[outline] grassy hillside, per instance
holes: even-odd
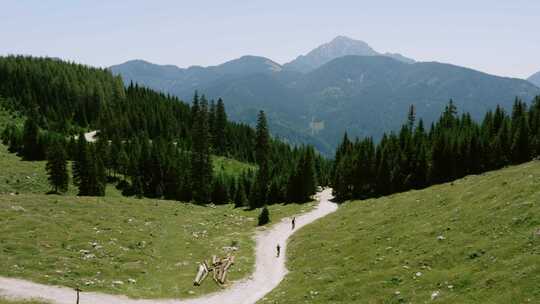
[[[0,171],[0,194],[19,193],[41,193],[43,194],[51,190],[47,180],[47,175],[45,169],[45,161],[37,161],[33,162],[27,161],[22,161],[17,155],[8,152],[7,147],[4,145],[0,144],[0,168],[3,168]],[[71,190],[74,191],[74,187],[70,185]]]
[[[291,271],[282,284],[260,303],[428,303],[433,298],[435,303],[540,303],[540,162],[532,162],[479,176],[470,176],[452,183],[435,186],[419,191],[413,191],[381,198],[346,203],[335,213],[300,231],[293,238],[290,244],[288,267]]]
[[[231,269],[230,279],[235,280],[251,273],[254,261],[253,242],[251,237],[255,230],[258,210],[248,211],[233,209],[231,205],[214,207],[205,207],[175,202],[143,199],[79,197],[23,194],[19,195],[0,195],[0,275],[30,279],[37,282],[73,287],[80,286],[85,290],[94,290],[137,297],[188,297],[220,289],[210,279],[200,287],[192,286],[198,263],[204,259],[210,259],[213,254],[224,255],[227,247],[238,247],[237,262]],[[271,205],[270,212],[274,221],[308,208],[312,205],[293,205]]]
[[[218,174],[222,173],[229,176],[236,176],[245,171],[251,170],[255,170],[257,166],[239,161],[235,159],[228,158],[220,156],[214,156],[212,159],[215,173]]]
[[[0,275],[28,279],[38,282],[72,287],[80,286],[85,290],[91,290],[122,294],[134,297],[190,297],[220,289],[210,280],[196,289],[192,285],[198,262],[211,258],[211,254],[224,255],[226,247],[238,247],[236,265],[232,267],[230,274],[232,280],[241,278],[252,272],[254,254],[252,236],[255,230],[259,210],[245,211],[231,206],[205,207],[171,201],[125,198],[111,185],[107,186],[106,197],[100,198],[75,196],[77,189],[71,184],[67,195],[44,195],[50,190],[45,169],[45,161],[24,161],[16,155],[8,152],[6,146],[0,144],[0,230]],[[216,174],[236,175],[255,166],[223,157],[215,157],[213,161]],[[272,221],[309,209],[312,205],[270,206]],[[22,119],[0,109],[0,131],[8,121],[21,123]],[[0,304],[12,302],[0,298]]]

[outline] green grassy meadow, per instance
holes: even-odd
[[[209,278],[201,287],[194,287],[192,283],[199,262],[211,258],[212,254],[225,255],[228,247],[238,247],[234,253],[237,259],[229,274],[229,280],[236,280],[251,274],[254,264],[254,242],[251,238],[255,232],[259,210],[234,209],[232,205],[218,206],[200,206],[173,201],[126,198],[112,185],[107,185],[106,197],[76,197],[76,187],[71,184],[68,192],[64,195],[45,195],[50,190],[45,169],[45,161],[29,162],[7,151],[7,146],[0,145],[0,276],[22,278],[42,283],[73,287],[79,286],[86,291],[98,291],[140,298],[193,297],[221,289]],[[256,167],[238,161],[222,157],[214,157],[215,172],[234,175]],[[314,204],[298,205],[270,205],[271,220],[277,223],[281,218],[309,210]],[[0,132],[8,121],[22,122],[20,118],[0,110]],[[23,303],[32,304],[38,302],[16,302],[0,298],[0,303]]]
[[[236,176],[243,172],[251,170],[253,171],[256,170],[256,165],[250,164],[233,159],[220,156],[213,156],[212,159],[215,174],[223,174],[229,176]]]
[[[234,208],[230,205],[211,207],[206,207],[170,201],[108,197],[103,198],[47,195],[20,194],[15,196],[4,195],[0,197],[0,275],[28,279],[36,282],[73,287],[80,286],[84,290],[98,291],[144,298],[191,297],[220,289],[212,280],[207,280],[201,287],[192,287],[192,281],[196,273],[198,262],[211,258],[212,254],[225,255],[227,247],[237,247],[236,255],[237,261],[230,271],[230,280],[240,279],[252,272],[254,257],[252,236],[256,227],[256,220],[259,210],[247,211]],[[273,221],[309,209],[311,205],[291,205],[271,205],[270,210]]]
[[[336,212],[304,228],[292,237],[288,252],[288,268],[290,272],[284,281],[260,303],[496,303],[540,303],[540,162],[536,161],[477,176],[470,176],[455,182],[375,199],[347,202]]]
[[[45,161],[22,161],[20,157],[12,153],[9,153],[5,145],[0,144],[0,194],[33,193],[46,193],[51,190],[47,180],[47,175],[45,169]],[[76,192],[72,184],[70,186],[71,190],[69,193],[75,194]]]

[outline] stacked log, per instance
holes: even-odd
[[[208,274],[209,272],[208,267],[206,261],[204,262],[199,264],[199,266],[197,274],[194,281],[194,285],[196,286],[200,286],[200,285],[204,280]]]
[[[218,278],[221,284],[225,284],[226,280],[227,273],[229,268],[231,267],[234,262],[234,256],[228,256],[223,262],[220,269],[220,275]]]
[[[235,255],[228,255],[224,258],[218,258],[215,254],[212,258],[212,262],[209,267],[207,262],[205,261],[199,264],[198,271],[194,281],[194,286],[200,286],[208,274],[209,272],[213,272],[213,278],[216,283],[221,285],[225,284],[229,268],[234,264],[235,259]]]

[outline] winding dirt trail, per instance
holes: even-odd
[[[132,299],[122,296],[97,293],[81,293],[80,303],[97,304],[221,304],[251,304],[256,302],[273,289],[281,282],[287,273],[285,262],[287,239],[298,229],[337,210],[337,204],[330,202],[332,189],[327,189],[317,194],[318,204],[313,210],[296,218],[296,229],[292,231],[290,219],[285,219],[274,225],[269,230],[256,232],[256,257],[255,272],[247,279],[235,282],[232,286],[221,291],[197,298],[184,300],[172,299]],[[0,277],[0,295],[5,297],[19,299],[40,298],[52,303],[63,304],[72,304],[76,301],[73,289],[61,287],[39,284],[23,280]],[[281,246],[281,257],[276,257],[276,244]]]

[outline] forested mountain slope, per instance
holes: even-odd
[[[293,148],[282,142],[269,136],[264,112],[253,113],[259,122],[257,131],[247,125],[228,121],[224,100],[209,100],[202,94],[194,93],[191,106],[175,97],[134,84],[124,87],[122,80],[108,71],[53,59],[18,56],[0,57],[0,105],[8,111],[24,118],[24,126],[11,121],[2,132],[2,141],[13,152],[30,161],[43,160],[53,155],[64,168],[66,158],[73,161],[73,182],[79,188],[79,195],[104,195],[106,180],[115,180],[124,194],[187,201],[193,200],[199,203],[225,203],[237,200],[240,207],[249,204],[253,208],[269,203],[280,202],[292,199],[309,200],[309,195],[314,192],[317,181],[325,183],[327,163],[309,147]],[[231,176],[224,169],[214,173],[212,166],[212,154],[258,165],[255,169]],[[302,187],[295,187],[299,170],[310,170],[312,178],[309,188],[300,196],[293,193]],[[89,130],[99,130],[97,143],[85,143],[81,134]],[[251,191],[255,183],[262,185],[258,191]],[[225,66],[225,70],[235,72],[235,67]],[[264,172],[260,174],[262,165],[266,163]],[[255,65],[262,63],[255,57]]]
[[[229,64],[238,66],[234,73],[220,74],[206,81],[191,81],[187,83],[180,78],[174,81],[174,76],[160,82],[161,73],[146,74],[147,66],[157,67],[148,63],[131,62],[110,68],[115,74],[128,75],[132,79],[168,93],[185,98],[190,96],[196,87],[214,98],[221,97],[228,101],[228,108],[231,119],[254,125],[254,113],[259,109],[264,109],[269,118],[269,125],[274,135],[285,138],[292,143],[311,143],[320,151],[328,155],[332,154],[342,133],[347,131],[353,138],[357,136],[372,136],[378,140],[385,131],[398,129],[404,113],[410,105],[415,105],[418,114],[428,125],[435,120],[450,98],[462,110],[470,113],[474,119],[479,119],[488,110],[500,105],[509,111],[515,96],[529,103],[534,96],[540,94],[540,88],[524,80],[494,76],[467,68],[436,62],[405,63],[390,57],[373,55],[367,56],[350,55],[335,58],[305,73],[280,68],[274,65],[264,65],[256,69],[242,69],[240,63],[246,60],[242,58]],[[196,68],[210,74],[213,68]],[[160,67],[165,70],[170,67]]]

